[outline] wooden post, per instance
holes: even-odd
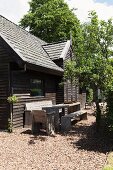
[[[55,131],[54,122],[54,112],[52,113],[47,113],[47,118],[46,127],[46,131],[48,135],[54,135]]]

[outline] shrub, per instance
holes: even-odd
[[[107,104],[106,115],[106,120],[107,126],[109,130],[109,131],[113,132],[113,91],[109,91],[107,94],[106,100]]]
[[[9,96],[7,100],[8,100],[9,103],[15,103],[19,100],[18,99],[14,94],[13,96]]]

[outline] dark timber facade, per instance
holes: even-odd
[[[51,99],[54,104],[62,103],[71,101],[71,85],[68,81],[63,88],[58,85],[62,81],[64,64],[67,59],[70,59],[71,54],[71,50],[70,41],[63,42],[51,44],[47,44],[47,43],[37,38],[0,15],[0,128],[6,129],[8,125],[8,119],[10,115],[11,110],[13,114],[13,128],[20,127],[24,127],[24,117],[25,103],[28,102],[40,100]],[[13,104],[12,111],[10,105],[7,100],[8,96],[11,96],[15,94],[18,98],[18,102]],[[73,84],[73,101],[77,101],[78,88]],[[34,88],[34,84],[38,84],[39,89]],[[31,91],[33,93],[37,93],[37,95],[31,95]]]

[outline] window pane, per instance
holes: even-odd
[[[32,79],[31,82],[31,96],[43,96],[44,95],[43,88],[43,81],[42,80]]]

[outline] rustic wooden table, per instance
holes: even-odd
[[[54,111],[54,118],[55,130],[58,131],[59,131],[60,126],[61,116],[60,114],[62,113],[61,109],[67,108],[68,109],[69,108],[69,104],[59,104],[50,106],[42,107],[42,109],[46,111],[47,115],[48,114],[53,111]]]

